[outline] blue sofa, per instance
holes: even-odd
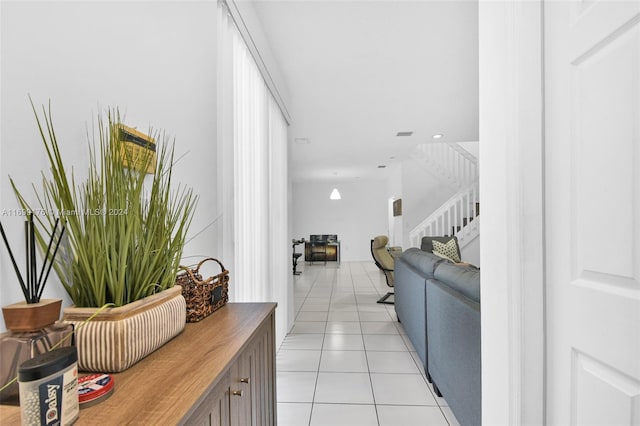
[[[433,383],[435,392],[444,397],[461,425],[481,425],[480,287],[480,271],[475,267],[458,265],[421,249],[413,248],[403,253],[395,262],[395,309],[398,317],[424,365],[428,380]]]
[[[394,267],[395,281],[394,289],[395,295],[395,309],[398,319],[402,324],[418,355],[427,374],[427,378],[431,382],[428,371],[427,359],[428,355],[427,348],[426,303],[426,281],[434,278],[434,271],[436,266],[446,260],[416,248],[410,248],[396,258]]]

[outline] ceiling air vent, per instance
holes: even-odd
[[[397,132],[396,136],[411,136],[413,135],[413,131],[399,131],[401,132]]]
[[[378,165],[377,167],[380,169],[386,168],[386,165]]]

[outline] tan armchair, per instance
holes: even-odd
[[[371,240],[371,251],[375,264],[381,269],[385,276],[386,282],[389,287],[394,287],[394,260],[387,249],[388,237],[383,235],[380,236],[377,236]],[[376,303],[393,304],[395,302],[386,300],[395,294],[392,292],[388,292],[381,298]]]

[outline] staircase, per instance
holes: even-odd
[[[422,236],[457,236],[460,249],[479,236],[480,221],[479,214],[479,184],[477,159],[465,149],[454,143],[430,143],[417,146],[414,157],[421,160],[421,164],[442,181],[457,191],[454,195],[428,217],[415,227],[409,234],[410,242],[412,247],[420,247]]]
[[[456,143],[425,143],[417,145],[412,153],[412,157],[417,160],[425,169],[453,189],[459,190],[473,183],[478,177],[478,168],[477,159],[473,155]]]
[[[427,236],[448,236],[453,235],[457,236],[460,248],[464,247],[465,245],[479,235],[479,185],[477,179],[475,182],[459,191],[411,231],[409,235],[410,241],[412,247],[420,247],[422,237]]]

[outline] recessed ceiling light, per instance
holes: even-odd
[[[445,135],[441,134],[437,133],[439,134],[435,134],[431,137],[434,139],[439,139],[443,137]]]
[[[307,138],[295,138],[294,141],[297,144],[309,144],[310,142],[311,141]]]
[[[396,136],[410,136],[415,132],[411,131],[401,131],[397,132]]]
[[[386,168],[386,165],[378,165],[377,167],[381,169]]]

